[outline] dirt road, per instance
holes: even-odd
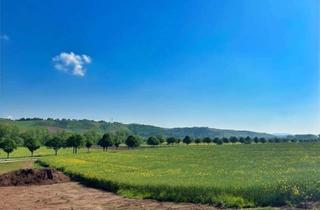
[[[12,187],[0,187],[0,210],[13,210],[18,209],[23,210],[38,209],[47,210],[51,209],[58,210],[56,209],[71,210],[69,209],[78,210],[84,210],[121,209],[125,210],[129,209],[131,210],[150,209],[169,209],[198,210],[199,209],[212,210],[216,208],[204,205],[187,204],[179,203],[179,204],[168,202],[159,202],[151,200],[127,199],[109,192],[104,191],[83,186],[75,182],[68,182],[64,183],[48,185],[36,185]]]

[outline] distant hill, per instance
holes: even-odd
[[[182,138],[187,135],[196,138],[201,138],[208,137],[212,138],[217,137],[228,137],[232,136],[241,137],[259,137],[270,138],[275,136],[265,133],[261,133],[249,131],[229,130],[204,127],[194,127],[172,128],[166,128],[158,127],[150,125],[134,124],[125,124],[116,122],[110,123],[112,122],[98,121],[89,120],[49,119],[44,120],[37,118],[17,120],[1,119],[0,117],[0,123],[5,123],[17,126],[21,129],[40,128],[46,128],[51,132],[55,132],[59,130],[64,130],[78,132],[84,132],[90,130],[94,130],[100,133],[122,131],[128,134],[128,135],[132,134],[139,135],[143,137],[156,136],[165,136],[163,137],[173,136],[178,138]]]

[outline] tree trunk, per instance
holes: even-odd
[[[57,156],[57,150],[55,150],[55,156]]]
[[[31,157],[33,157],[33,151],[31,151]]]
[[[7,152],[7,158],[9,158],[9,152]]]

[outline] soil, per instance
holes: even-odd
[[[52,169],[44,168],[46,169],[22,169],[6,173],[0,175],[0,187],[3,186],[11,186],[30,185],[45,185],[64,182],[70,181],[69,177],[65,176],[62,172]]]
[[[158,209],[162,210],[166,209],[175,210],[177,209],[182,210],[213,210],[217,208],[209,206],[184,203],[160,202],[152,200],[145,200],[124,198],[115,194],[97,189],[85,187],[76,182],[67,182],[58,184],[46,185],[15,186],[5,187],[0,187],[0,210],[28,210],[32,209],[53,210],[68,210],[72,209],[77,210],[107,210],[111,209],[126,210],[149,210]]]

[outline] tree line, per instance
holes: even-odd
[[[0,149],[7,153],[7,157],[19,146],[25,146],[30,152],[31,156],[33,156],[34,151],[38,150],[41,146],[45,146],[54,150],[56,156],[61,148],[72,148],[73,153],[77,154],[79,148],[84,147],[89,151],[95,145],[101,147],[103,151],[107,151],[111,147],[118,148],[120,144],[124,144],[129,148],[139,147],[143,142],[153,147],[164,144],[173,146],[182,143],[188,145],[192,143],[197,144],[213,144],[220,145],[228,143],[250,144],[253,143],[273,143],[296,142],[305,142],[305,140],[298,140],[295,138],[277,138],[277,137],[266,139],[267,138],[249,137],[234,137],[236,136],[218,138],[220,137],[212,138],[207,137],[203,138],[193,138],[189,136],[182,138],[156,136],[152,136],[148,138],[144,138],[134,135],[129,135],[125,132],[120,130],[115,132],[106,133],[102,135],[93,130],[90,130],[84,133],[74,133],[63,130],[50,133],[46,128],[39,128],[23,130],[22,131],[15,126],[12,126],[4,124],[0,124]],[[320,142],[320,134],[319,137],[310,142]]]

